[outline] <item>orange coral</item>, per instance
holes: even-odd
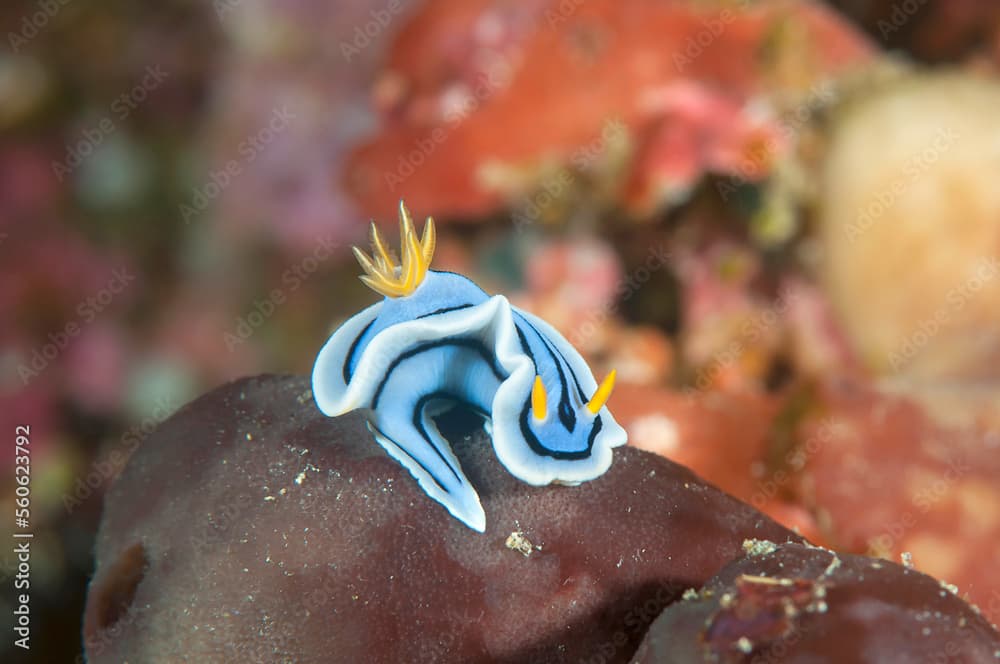
[[[545,160],[574,161],[574,151],[598,139],[607,121],[619,120],[632,136],[641,136],[667,116],[680,123],[691,114],[676,114],[676,104],[651,103],[678,84],[691,83],[701,91],[695,97],[715,106],[742,102],[760,92],[807,88],[821,78],[870,59],[874,51],[868,41],[820,5],[804,1],[762,2],[741,10],[729,3],[555,0],[510,6],[488,0],[427,3],[400,32],[374,88],[384,123],[379,134],[356,150],[348,164],[346,186],[365,210],[383,217],[401,196],[415,207],[441,217],[486,214],[503,201],[503,193],[483,180],[484,169],[496,164],[528,168]],[[762,136],[750,127],[712,151],[694,151],[695,172],[719,165],[719,154],[732,153],[721,165],[735,171]],[[712,129],[731,134],[728,121]]]

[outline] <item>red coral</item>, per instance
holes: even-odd
[[[862,385],[827,386],[820,395],[821,410],[802,424],[795,464],[803,470],[795,482],[805,504],[821,515],[826,537],[839,548],[897,559],[904,552],[910,552],[916,567],[953,583],[981,606],[995,623],[1000,617],[1000,576],[994,563],[1000,555],[1000,466],[996,453],[999,430],[993,396],[977,400],[975,391],[938,389],[928,394],[894,395]],[[933,413],[948,413],[951,422],[938,422]]]
[[[821,6],[810,2],[778,0],[740,9],[694,2],[538,1],[507,9],[492,0],[429,3],[402,28],[376,85],[384,122],[380,134],[354,152],[348,168],[347,186],[366,211],[381,218],[390,215],[395,201],[404,196],[412,207],[445,216],[485,214],[502,202],[502,192],[483,181],[484,168],[491,165],[530,166],[551,158],[573,163],[580,148],[598,139],[606,122],[618,120],[633,135],[650,141],[636,165],[633,188],[640,199],[665,180],[688,181],[706,169],[732,171],[745,165],[747,152],[766,137],[768,131],[743,115],[741,122],[732,122],[742,104],[754,94],[787,86],[806,87],[826,75],[868,60],[873,55],[869,43]],[[686,156],[672,160],[667,153],[676,147],[680,135]],[[791,54],[781,58],[781,43],[789,34],[794,41]],[[766,170],[765,158],[753,172]]]

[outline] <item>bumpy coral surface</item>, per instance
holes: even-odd
[[[818,3],[783,0],[753,3],[544,0],[515,3],[476,1],[426,3],[402,28],[372,89],[383,123],[379,134],[356,150],[346,170],[345,185],[365,211],[383,219],[401,195],[415,208],[440,216],[473,216],[492,212],[527,180],[537,185],[530,173],[552,161],[588,171],[617,144],[631,140],[639,145],[624,194],[630,207],[645,208],[682,192],[706,170],[755,179],[768,172],[781,147],[776,123],[756,121],[742,106],[755,95],[773,91],[802,91],[821,79],[870,61],[875,53],[867,39]],[[539,188],[565,190],[568,186],[548,178]]]
[[[749,556],[728,566],[699,592],[668,608],[653,624],[634,661],[645,663],[682,662],[781,662],[786,664],[828,662],[884,663],[889,662],[988,662],[1000,660],[1000,634],[973,608],[956,596],[949,587],[926,575],[894,563],[853,555],[839,555],[830,551],[798,544],[776,546],[770,543],[748,543]]]

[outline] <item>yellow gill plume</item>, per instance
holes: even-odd
[[[354,254],[365,273],[359,278],[373,290],[387,297],[402,297],[413,293],[424,279],[432,259],[436,242],[436,232],[433,219],[428,218],[424,226],[422,238],[418,241],[412,218],[401,200],[399,211],[402,261],[399,265],[373,222],[371,226],[371,235],[372,257],[357,247],[353,247]]]

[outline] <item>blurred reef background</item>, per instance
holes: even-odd
[[[955,584],[995,624],[1000,618],[1000,9],[993,0],[784,0],[266,1],[159,2],[5,2],[0,57],[0,420],[6,436],[25,423],[32,431],[32,601],[38,661],[71,661],[81,653],[80,621],[104,493],[145,435],[183,404],[223,382],[264,372],[305,374],[331,329],[375,298],[359,281],[350,244],[364,244],[369,218],[391,231],[401,197],[418,219],[433,215],[440,229],[434,268],[458,271],[551,322],[586,355],[598,376],[617,367],[620,385],[609,404],[637,447],[664,454],[812,540],[840,551],[898,558],[909,551],[916,568]],[[2,513],[14,513],[13,456],[0,460]],[[0,573],[8,585],[18,563],[10,551],[0,554]]]

